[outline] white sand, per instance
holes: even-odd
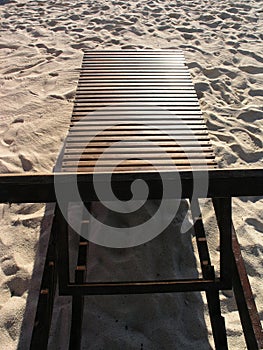
[[[1,25],[0,54],[1,60],[0,173],[14,173],[26,171],[51,172],[54,165],[69,125],[77,81],[77,70],[80,66],[82,55],[81,48],[98,49],[183,49],[194,81],[220,167],[262,167],[263,85],[263,22],[262,1],[229,0],[220,2],[211,0],[177,1],[160,0],[130,1],[39,1],[11,0],[0,1]],[[208,318],[199,294],[174,295],[134,296],[87,298],[84,327],[83,349],[209,349],[213,344],[210,327],[207,336],[204,321]],[[29,285],[32,290],[36,289],[43,260],[36,258],[41,220],[44,212],[44,205],[1,205],[0,260],[0,338],[1,350],[28,349],[29,333],[34,312],[34,298],[27,299]],[[105,248],[92,247],[91,251],[94,258],[99,256],[105,259],[104,264],[91,266],[90,274],[100,273],[110,278],[109,274],[114,264],[119,267],[119,276],[128,271],[149,278],[157,273],[169,275],[175,270],[176,276],[196,271],[192,265],[186,268],[180,259],[186,254],[191,258],[191,236],[169,235],[179,225],[175,223],[162,236],[133,252],[126,252],[123,256],[116,253],[105,253]],[[234,219],[256,302],[262,318],[263,310],[263,268],[262,264],[263,204],[262,197],[234,200]],[[226,321],[230,349],[245,349],[236,306],[230,292],[222,296],[222,308]],[[61,307],[55,308],[50,349],[63,349],[66,341],[65,333],[68,329],[68,298],[60,298]],[[207,204],[205,210],[205,220],[214,261],[218,259],[217,236],[213,229],[213,218]],[[45,222],[41,240],[45,244],[49,225]],[[35,261],[36,265],[32,280],[31,276]],[[142,266],[142,256],[148,263]],[[46,250],[41,246],[40,257]],[[115,254],[115,258],[110,261],[109,256]],[[173,236],[177,243],[170,243]],[[170,262],[168,269],[166,263],[167,258]]]

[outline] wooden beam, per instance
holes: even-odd
[[[98,200],[93,185],[93,173],[80,173],[77,175],[74,173],[53,173],[49,174],[41,173],[28,173],[24,174],[0,174],[0,202],[15,203],[37,203],[56,202],[56,195],[54,183],[59,183],[62,188],[66,191],[68,199],[74,201],[74,197],[72,185],[77,179],[79,191],[83,201],[87,202]],[[263,196],[263,190],[262,182],[263,178],[263,169],[216,169],[214,170],[174,171],[166,171],[162,173],[169,185],[174,186],[176,177],[175,174],[180,175],[181,180],[182,192],[179,198],[189,198],[192,196],[193,182],[193,176],[199,179],[205,179],[208,173],[209,182],[207,194],[201,195],[204,197],[226,197],[224,198],[243,196]],[[118,173],[114,173],[111,180],[111,185],[115,195],[124,200],[131,197],[130,186],[133,181],[137,179],[145,180],[149,185],[150,190],[149,199],[158,198],[162,198],[162,189],[159,172],[154,171],[131,173],[133,172]],[[96,181],[103,183],[105,182],[105,173],[98,173],[96,176]]]

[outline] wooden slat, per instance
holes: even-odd
[[[150,165],[148,166],[144,165],[128,166],[120,166],[113,170],[113,174],[130,172],[131,173],[136,172],[163,171],[161,172],[168,171],[175,171],[188,170],[191,166],[191,169],[199,170],[206,169],[212,169],[216,168],[216,164],[213,165],[215,166],[204,164],[196,164],[196,165],[188,163],[189,164],[185,164],[163,165],[158,165],[158,169],[155,168]],[[94,167],[67,167],[69,168],[64,167],[62,171],[65,172],[90,173],[94,173]],[[99,172],[110,173],[112,172],[112,167],[108,167],[104,167],[96,168],[96,174],[99,170]]]
[[[87,116],[90,119],[95,118],[99,119],[104,118],[110,119],[125,118],[130,120],[141,119],[165,119],[169,120],[178,119],[186,120],[191,119],[202,119],[200,110],[187,111],[183,112],[179,110],[174,111],[163,108],[158,108],[159,110],[147,107],[147,109],[140,109],[132,107],[130,109],[121,111],[119,110],[114,110],[114,111],[107,109],[103,109],[97,110],[95,114],[94,113]],[[75,112],[73,109],[73,116],[72,120],[78,119],[85,112]]]
[[[79,105],[74,107],[74,112],[81,112],[90,111],[96,113],[96,115],[100,112],[109,111],[110,113],[114,113],[118,111],[135,111],[139,113],[142,111],[151,110],[155,107],[155,109],[159,109],[163,108],[163,109],[175,114],[178,111],[185,111],[185,113],[192,111],[200,112],[199,106],[194,104],[194,103],[187,105],[177,103],[171,103],[170,105],[167,103],[157,102],[151,106],[143,105],[137,105],[141,102],[137,102],[135,103],[124,104],[122,103],[106,103],[102,104],[94,103],[93,104],[89,103],[88,106]]]
[[[107,97],[116,98],[123,97],[127,98],[134,97],[146,98],[151,97],[171,97],[176,99],[193,98],[197,98],[195,94],[191,93],[176,93],[169,91],[163,90],[151,91],[145,90],[141,91],[135,90],[134,92],[130,91],[123,91],[116,93],[116,91],[113,91],[109,90],[109,91],[105,93],[99,92],[93,92],[85,93],[81,91],[76,92],[76,97],[79,98],[86,98],[84,99],[96,98],[100,97],[101,98],[109,98]]]
[[[162,67],[161,64],[159,67],[153,66],[155,67],[147,67],[135,65],[132,69],[132,66],[127,67],[127,66],[120,67],[117,63],[115,67],[112,66],[108,68],[104,67],[94,69],[93,65],[85,66],[85,70],[80,70],[80,76],[96,76],[101,74],[106,76],[114,73],[114,75],[133,75],[133,74],[141,76],[147,75],[151,75],[155,74],[160,75],[164,74],[164,75],[168,74],[172,76],[182,76],[191,77],[190,73],[186,69],[182,67],[182,68],[175,66]]]
[[[113,103],[115,102],[110,103],[102,102],[101,104],[96,102],[92,103],[90,102],[86,105],[79,104],[75,104],[74,109],[74,111],[81,111],[79,110],[85,111],[94,110],[94,108],[103,108],[108,107],[111,111],[126,110],[145,110],[156,109],[158,105],[159,106],[165,106],[162,108],[167,108],[167,110],[189,110],[195,109],[199,110],[199,106],[198,103],[192,102],[186,103],[188,102],[161,102],[157,101],[154,103],[150,103],[152,104],[147,105],[147,102],[138,102],[134,103],[130,102],[124,103],[123,102],[117,103]]]
[[[104,102],[111,103],[112,103],[112,107],[115,108],[120,108],[122,107],[126,109],[130,109],[130,107],[135,108],[143,108],[147,109],[148,107],[152,107],[152,109],[156,110],[156,104],[163,106],[184,106],[182,107],[189,106],[196,106],[200,107],[198,101],[177,101],[173,99],[170,101],[159,101],[158,99],[154,99],[153,97],[152,101],[138,101],[134,100],[128,101],[124,99],[122,100],[118,99],[114,100],[108,99],[101,99],[101,102],[95,102],[89,101],[86,106],[102,106],[106,103]],[[74,107],[84,107],[85,104],[80,102],[76,102]],[[117,107],[116,105],[117,102]]]
[[[85,52],[84,58],[88,58],[91,56],[97,56],[101,57],[108,56],[112,57],[117,56],[124,56],[128,54],[130,56],[128,57],[136,56],[134,57],[145,56],[155,56],[159,57],[168,56],[177,56],[184,57],[183,52],[180,50],[96,50],[92,51],[90,50],[84,49],[84,54]]]
[[[156,145],[164,147],[170,146],[174,147],[178,146],[179,147],[211,147],[210,140],[208,139],[203,140],[199,140],[194,143],[193,143],[191,137],[189,140],[183,139],[178,143],[177,144],[175,140],[170,139],[166,140],[155,140],[154,145]],[[66,149],[75,148],[73,149],[81,148],[79,149],[92,148],[105,148],[110,147],[108,146],[114,147],[114,143],[109,141],[105,141],[96,139],[95,141],[92,141],[88,143],[87,142],[79,141],[71,142],[67,140],[66,143]],[[148,145],[148,140],[138,140],[135,138],[131,139],[130,139],[126,142],[128,143],[130,148],[132,148],[131,144],[135,145],[132,147],[145,147],[144,144]],[[123,143],[122,146],[124,146]]]
[[[108,50],[110,51],[88,51],[84,50],[85,54],[83,59],[89,59],[92,57],[123,57],[127,57],[131,58],[136,57],[136,58],[141,57],[154,57],[161,58],[159,57],[177,58],[184,59],[184,56],[182,52],[178,51],[179,52],[173,51],[163,51],[153,50],[149,51],[145,50],[141,51],[128,50],[116,51]]]
[[[83,60],[84,61],[91,61],[96,60],[96,62],[102,61],[104,62],[109,61],[113,61],[118,62],[119,60],[122,61],[151,61],[149,62],[157,61],[166,62],[164,61],[171,62],[171,60],[176,61],[182,62],[183,58],[182,56],[176,55],[171,56],[169,55],[145,55],[141,56],[133,55],[125,55],[119,56],[117,55],[113,56],[109,54],[110,55],[102,55],[95,56],[89,55],[87,59],[84,55]]]
[[[125,137],[134,136],[142,136],[144,137],[149,135],[150,136],[155,136],[159,135],[163,137],[169,138],[172,136],[190,136],[194,141],[194,138],[200,136],[198,135],[204,136],[208,136],[208,134],[206,130],[196,130],[191,135],[189,129],[183,130],[169,130],[169,134],[164,134],[166,133],[162,131],[157,129],[155,130],[141,130],[140,132],[136,130],[105,130],[98,133],[94,131],[91,130],[81,131],[73,129],[69,131],[69,137],[97,137],[95,138],[100,137],[116,136],[121,137],[121,136]]]
[[[84,72],[86,73],[80,73],[79,80],[86,80],[84,79],[90,80],[95,79],[102,80],[112,79],[116,80],[131,79],[158,79],[180,81],[190,81],[190,73],[181,72],[183,73],[172,72],[172,70],[168,70],[164,72],[153,72],[155,71],[147,72],[144,69],[141,73],[134,70],[133,72],[129,72],[111,71],[108,72],[104,71],[99,71],[95,73]]]
[[[161,131],[166,130],[170,131],[181,130],[204,130],[206,129],[205,125],[200,122],[196,125],[192,124],[189,125],[185,124],[169,125],[168,122],[165,126],[165,124],[158,124],[154,126],[148,124],[134,125],[119,125],[113,126],[102,123],[100,124],[96,121],[97,125],[92,124],[88,123],[80,124],[81,122],[76,123],[78,124],[72,125],[74,127],[69,131],[72,132],[90,132],[96,130],[102,132],[109,130],[116,131],[120,131],[121,130],[125,131],[130,130],[138,130],[145,131],[143,130]]]
[[[159,147],[141,146],[140,148],[136,147],[132,147],[130,144],[126,147],[119,147],[114,145],[110,148],[106,147],[102,149],[97,147],[92,149],[92,147],[82,150],[81,154],[87,154],[91,155],[95,154],[99,155],[106,150],[108,154],[113,154],[124,153],[128,155],[132,153],[141,153],[139,152],[148,153],[148,152],[153,154],[165,152],[169,153],[173,153],[184,154],[185,151],[188,154],[196,154],[196,152],[202,152],[206,153],[213,154],[212,147],[198,147],[191,146],[193,147],[174,147],[176,146]],[[80,150],[81,149],[67,147],[64,153],[64,158],[68,155],[80,154]]]
[[[167,88],[171,87],[174,89],[179,89],[184,90],[188,89],[192,90],[193,89],[193,85],[189,82],[185,83],[182,82],[180,83],[173,81],[166,80],[165,82],[161,79],[153,81],[147,80],[141,80],[137,79],[136,81],[114,81],[110,80],[102,82],[97,82],[96,80],[92,81],[86,80],[83,81],[79,80],[78,85],[80,87],[91,87],[95,88],[101,87],[104,89],[108,87],[117,87],[118,89],[130,87],[134,87],[139,88],[140,86],[144,88],[146,87],[150,89],[154,87],[162,88],[161,87]]]
[[[194,87],[192,86],[183,87],[181,86],[178,87],[170,85],[160,85],[162,86],[148,85],[147,90],[145,85],[130,86],[95,86],[91,85],[85,86],[78,84],[78,89],[75,94],[82,94],[86,92],[95,93],[93,94],[107,93],[105,94],[118,92],[123,93],[136,93],[134,92],[142,93],[165,93],[169,91],[169,93],[182,94],[190,94],[195,93]]]
[[[154,51],[149,50],[140,52],[128,51],[85,51],[76,94],[69,133],[66,141],[62,163],[62,171],[93,171],[97,161],[103,152],[107,152],[98,171],[110,171],[110,165],[116,161],[124,160],[117,171],[148,171],[153,168],[145,159],[154,162],[164,170],[173,169],[175,165],[182,169],[189,167],[212,167],[216,165],[209,138],[189,72],[187,68],[181,51]],[[123,141],[120,147],[113,144]],[[107,147],[111,147],[108,154]]]
[[[79,89],[76,93],[76,98],[96,98],[100,96],[100,94],[102,98],[107,97],[116,97],[120,96],[127,97],[138,97],[136,96],[145,97],[149,97],[153,96],[158,97],[164,97],[187,98],[196,98],[196,95],[193,94],[193,91],[184,92],[176,90],[165,90],[167,89],[159,90],[141,90],[141,91],[137,89],[135,90],[127,90],[119,91],[115,89],[110,89],[102,91],[99,90],[91,91],[88,89],[84,89],[86,90]]]
[[[84,68],[88,68],[93,69],[98,67],[99,69],[110,68],[117,69],[117,67],[119,67],[123,69],[132,69],[136,67],[139,68],[151,69],[149,68],[158,69],[165,69],[169,68],[178,70],[179,71],[187,71],[187,69],[184,63],[168,61],[159,62],[159,61],[155,62],[151,61],[145,62],[147,61],[126,62],[116,61],[105,61],[107,60],[100,61],[96,61],[92,60],[94,61],[83,61],[82,67]]]
[[[207,159],[214,159],[213,153],[203,154],[201,152],[197,153],[171,153],[169,154],[164,151],[162,152],[156,152],[152,151],[151,153],[147,152],[143,150],[134,153],[130,152],[128,153],[124,152],[120,153],[108,153],[107,151],[103,155],[103,160],[109,160],[109,159],[113,160],[122,159],[134,158],[155,159],[202,159],[200,160]],[[62,160],[66,163],[70,161],[88,160],[97,160],[100,156],[102,154],[97,152],[92,154],[77,154],[79,155],[65,154]]]
[[[138,141],[155,141],[155,140],[159,141],[172,140],[172,137],[168,137],[163,135],[154,136],[156,135],[138,135],[130,136],[132,135],[111,136],[103,136],[98,135],[94,140],[95,141],[126,141],[124,140],[131,141],[131,140]],[[208,135],[199,135],[194,138],[193,140],[193,136],[185,135],[176,135],[176,139],[178,142],[182,140],[189,141],[193,143],[203,140],[209,141],[209,139]],[[67,142],[81,142],[85,141],[85,136],[81,137],[82,136],[74,136],[70,135],[72,136],[67,137]],[[89,141],[87,142],[91,142],[93,141]]]
[[[183,76],[169,75],[166,76],[162,74],[159,75],[155,74],[156,75],[151,74],[138,75],[134,74],[128,75],[125,74],[121,76],[113,75],[109,75],[87,76],[81,76],[79,77],[79,81],[80,83],[87,82],[95,82],[97,83],[102,82],[104,83],[109,82],[109,83],[113,82],[117,82],[121,83],[126,82],[132,83],[133,82],[138,82],[142,83],[147,82],[160,82],[169,81],[173,83],[180,83],[180,85],[186,84],[190,84],[191,86],[191,82],[189,78]]]
[[[182,51],[180,49],[176,49],[170,50],[171,49],[164,50],[166,49],[158,50],[151,50],[153,49],[147,50],[136,50],[132,49],[114,50],[115,49],[109,50],[98,50],[100,49],[95,50],[85,49],[84,47],[83,51],[86,55],[86,57],[89,55],[95,55],[99,54],[100,56],[107,55],[111,55],[115,54],[120,55],[129,53],[131,55],[135,55],[137,56],[141,54],[141,55],[152,54],[158,54],[177,55],[183,55]]]
[[[83,63],[82,68],[86,68],[84,69],[86,70],[81,73],[96,72],[100,72],[101,70],[112,71],[112,70],[117,71],[130,71],[128,70],[137,71],[154,71],[158,70],[163,71],[172,70],[179,73],[190,74],[187,70],[185,66],[176,64],[168,63],[159,63],[155,64],[151,63],[152,64],[146,63],[129,64],[121,63],[105,63],[103,62],[99,63],[95,63],[91,62],[93,63]]]
[[[81,120],[73,121],[71,123],[71,129],[74,133],[74,130],[78,131],[85,130],[96,130],[100,131],[108,129],[117,130],[142,130],[146,129],[157,130],[155,129],[166,130],[201,130],[206,129],[206,127],[202,120],[187,120],[180,123],[174,123],[170,125],[168,121],[160,121],[157,123],[153,121],[138,120],[130,121],[128,125],[126,119],[113,119],[112,121],[108,120],[100,120],[100,119],[87,122]]]
[[[146,158],[147,156],[142,154],[141,157],[145,157],[142,159],[124,159],[121,164],[128,166],[145,165],[148,163],[148,159],[153,161],[154,165],[174,165],[174,164],[178,165],[201,164],[214,164],[216,163],[212,160],[202,158],[200,159],[191,159],[183,158],[179,159],[171,157],[167,158],[168,159],[162,158],[164,159],[158,158]],[[68,167],[72,166],[81,167],[92,167],[96,166],[100,167],[105,166],[111,166],[115,163],[113,161],[102,158],[98,163],[96,158],[96,160],[81,160],[77,161],[67,160],[68,159],[63,160],[63,167]]]
[[[178,98],[153,96],[151,97],[141,97],[139,94],[137,97],[133,97],[121,96],[113,98],[110,96],[111,97],[92,98],[88,97],[84,97],[80,98],[78,96],[75,100],[75,106],[88,105],[101,102],[101,104],[110,103],[124,103],[126,104],[134,102],[152,102],[157,104],[167,102],[168,105],[198,105],[198,99],[193,97],[189,98]]]
[[[107,119],[102,122],[103,119],[97,118],[90,120],[79,118],[79,120],[75,120],[75,119],[71,121],[71,126],[75,128],[78,127],[89,127],[91,131],[98,125],[101,130],[101,127],[114,126],[114,120],[118,121],[118,125],[114,127],[118,128],[121,126],[133,126],[140,125],[162,127],[166,128],[173,127],[188,126],[190,127],[201,126],[201,125],[205,127],[204,121],[200,118],[193,119],[182,121],[184,120],[166,120],[148,119],[136,120],[131,119],[128,122],[126,118],[114,118],[111,120],[107,120]]]
[[[104,124],[104,122],[99,123],[95,122],[97,125],[86,123],[81,124],[81,122],[79,122],[70,129],[70,132],[83,132],[81,131],[89,132],[95,130],[102,132],[106,132],[131,131],[138,130],[138,132],[149,131],[153,131],[158,133],[167,132],[167,130],[172,132],[176,132],[180,130],[185,130],[189,132],[191,130],[204,130],[207,132],[207,130],[205,126],[200,120],[197,125],[184,123],[179,124],[173,124],[169,125],[168,123],[164,124],[159,124],[153,125],[153,124],[141,121],[142,122],[127,123],[123,122],[119,122],[115,126],[114,124],[110,125]]]

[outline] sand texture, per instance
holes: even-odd
[[[214,147],[217,161],[220,167],[263,167],[262,141],[263,117],[263,0],[226,0],[222,1],[208,0],[171,1],[167,0],[85,1],[1,0],[0,4],[1,26],[0,51],[0,96],[1,100],[0,121],[0,173],[51,172],[59,154],[69,126],[83,49],[183,49]],[[214,348],[204,295],[197,293],[179,294],[86,298],[85,317],[83,327],[83,349],[98,350],[210,349]],[[1,229],[0,234],[0,345],[2,350],[28,349],[34,317],[36,298],[47,241],[52,207],[41,204],[8,205],[0,204]],[[91,245],[90,254],[89,276],[95,278],[99,276],[107,279],[131,277],[149,279],[153,277],[189,276],[197,273],[192,245],[194,239],[190,231],[182,236],[180,229],[182,219],[179,215],[162,235],[143,246],[122,252]],[[256,302],[263,322],[263,199],[259,197],[234,199],[233,217]],[[246,349],[233,294],[221,293],[222,312],[225,318],[230,349]],[[49,350],[66,349],[70,313],[69,298],[59,298],[54,313]],[[204,217],[213,263],[218,262],[218,237],[210,202],[204,203]],[[182,202],[182,213],[188,209]]]

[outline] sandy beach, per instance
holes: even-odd
[[[222,1],[206,0],[172,1],[166,0],[94,1],[58,1],[1,0],[0,4],[1,26],[0,49],[0,96],[1,100],[0,119],[0,173],[52,172],[68,130],[82,57],[82,49],[99,50],[181,49],[184,53],[213,145],[219,167],[262,167],[263,163],[263,0],[226,0]],[[148,296],[94,297],[86,298],[82,348],[92,350],[109,350],[214,349],[214,345],[204,293],[187,293]],[[30,334],[33,326],[37,292],[41,277],[52,209],[44,204],[0,204],[1,229],[0,234],[0,343],[3,350],[29,350]],[[161,235],[147,244],[125,253],[107,252],[107,248],[91,245],[91,262],[103,257],[104,264],[91,264],[88,272],[90,276],[111,278],[111,271],[115,271],[118,278],[135,273],[131,276],[148,279],[157,274],[168,277],[175,273],[185,277],[196,272],[192,243],[194,239],[190,231],[182,237],[179,229],[182,220],[179,216]],[[263,197],[248,197],[233,199],[233,218],[260,317],[263,323]],[[70,320],[70,298],[62,297],[57,299],[51,330],[49,350],[66,349]],[[221,292],[222,313],[225,319],[230,349],[246,349],[244,338],[234,298],[231,292]],[[214,228],[214,219],[209,200],[204,205],[204,220],[214,265],[219,260],[218,235]],[[189,255],[188,264],[182,259]],[[188,209],[182,204],[182,213]]]

